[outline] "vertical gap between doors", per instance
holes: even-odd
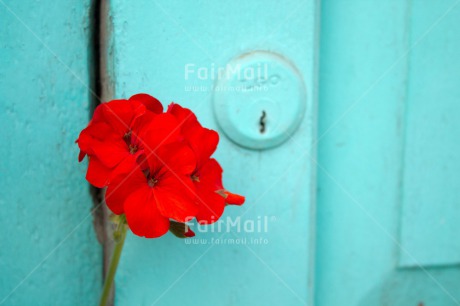
[[[89,114],[91,118],[94,111],[99,104],[104,101],[107,94],[105,83],[105,63],[106,34],[107,8],[108,6],[105,0],[92,0],[90,3],[89,17],[90,23],[89,46],[90,50],[89,67],[90,89],[91,89]],[[104,281],[108,266],[108,264],[111,254],[112,241],[110,237],[110,229],[107,220],[107,210],[104,204],[104,196],[105,190],[90,185],[90,191],[93,201],[93,219],[94,229],[98,240],[102,246],[102,262],[101,279]],[[113,306],[113,292],[108,304]]]

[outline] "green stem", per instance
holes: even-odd
[[[127,226],[123,224],[120,230],[120,235],[118,241],[116,242],[109,268],[108,272],[105,279],[103,290],[100,301],[100,306],[106,306],[109,298],[112,286],[118,265],[121,255],[125,239],[127,230]]]

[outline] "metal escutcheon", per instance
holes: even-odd
[[[266,51],[254,51],[240,56],[231,61],[225,68],[220,71],[215,84],[213,100],[215,116],[219,125],[227,137],[239,145],[252,149],[265,149],[278,146],[291,137],[299,126],[305,113],[306,101],[306,88],[302,77],[299,71],[292,63],[280,55]]]

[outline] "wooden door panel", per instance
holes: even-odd
[[[460,298],[458,258],[459,204],[458,172],[460,164],[458,150],[459,116],[460,110],[459,71],[460,46],[457,40],[460,10],[457,1],[358,1],[322,1],[321,28],[319,121],[318,212],[316,282],[316,305],[458,305]]]
[[[142,239],[132,235],[128,236],[117,276],[116,301],[117,305],[170,305],[183,304],[185,300],[198,305],[284,305],[311,304],[313,295],[312,279],[314,214],[314,168],[308,156],[315,156],[312,144],[316,123],[317,9],[317,1],[270,1],[210,1],[197,3],[189,1],[111,1],[108,14],[111,18],[109,44],[106,49],[107,73],[112,82],[111,94],[106,93],[106,100],[112,97],[127,97],[138,92],[147,92],[158,97],[166,106],[172,100],[194,110],[204,125],[219,130],[222,139],[216,156],[225,169],[224,182],[227,188],[247,196],[246,204],[242,207],[229,207],[223,218],[241,216],[242,221],[269,218],[268,232],[260,234],[234,230],[226,233],[197,233],[198,244],[188,245],[171,235],[155,240]],[[237,145],[224,135],[213,113],[213,88],[216,81],[210,77],[202,79],[193,73],[188,79],[184,76],[188,63],[196,71],[202,67],[209,69],[223,67],[233,59],[256,50],[266,51],[280,55],[295,66],[306,89],[305,112],[302,123],[291,139],[277,147],[267,150],[250,150]],[[244,239],[263,238],[268,240],[268,244],[235,245],[228,241],[218,245],[211,240],[221,238],[226,239]],[[290,100],[282,100],[282,106],[288,107]],[[258,124],[259,117],[252,119]]]
[[[84,178],[86,164],[78,164],[78,150],[75,141],[80,131],[88,122],[94,97],[90,94],[92,69],[91,22],[93,7],[90,0],[75,1],[70,5],[68,1],[6,1],[0,1],[0,82],[1,102],[0,121],[1,137],[0,156],[0,222],[2,230],[0,241],[0,305],[93,305],[97,303],[102,282],[102,251],[93,226],[93,204],[88,185]]]
[[[456,233],[460,233],[460,181],[458,177],[460,170],[460,126],[460,80],[460,43],[458,36],[460,13],[459,8],[452,8],[447,15],[442,15],[453,5],[447,1],[435,6],[426,5],[423,1],[415,1],[411,10],[411,32],[410,45],[416,44],[418,37],[425,35],[424,39],[418,43],[411,53],[409,59],[409,71],[407,89],[406,126],[402,206],[401,244],[405,250],[401,252],[400,263],[404,266],[431,265],[447,265],[460,263],[460,239],[456,239]],[[426,25],[437,23],[437,27],[430,30]]]

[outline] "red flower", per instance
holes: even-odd
[[[167,112],[172,114],[177,118],[181,125],[181,131],[185,139],[195,154],[196,161],[196,167],[191,175],[191,177],[196,189],[196,202],[198,206],[197,221],[203,224],[209,224],[217,221],[223,213],[226,204],[235,204],[240,205],[244,203],[244,197],[230,193],[224,189],[222,182],[222,168],[216,160],[211,158],[217,147],[219,139],[218,133],[213,130],[208,129],[201,126],[196,117],[191,111],[176,104],[172,103],[168,108]]]
[[[222,169],[218,162],[211,157],[216,149],[219,139],[217,132],[202,127],[194,114],[190,110],[173,103],[164,114],[162,104],[156,99],[146,94],[138,94],[127,100],[116,100],[102,104],[96,108],[93,118],[85,129],[81,133],[77,141],[80,151],[79,162],[88,154],[89,164],[86,177],[89,182],[98,187],[108,187],[104,198],[110,210],[117,215],[125,214],[126,221],[134,234],[151,238],[162,236],[169,230],[179,237],[191,237],[195,234],[184,223],[196,217],[199,223],[213,223],[220,218],[227,203],[241,205],[244,201],[244,197],[228,192],[222,185]]]
[[[192,196],[195,188],[188,177],[195,167],[194,153],[184,144],[177,142],[162,146],[155,151],[147,153],[148,168],[144,171],[138,166],[128,179],[122,174],[113,179],[108,186],[107,192],[110,196],[106,198],[107,206],[116,214],[125,213],[128,224],[134,234],[150,238],[162,236],[169,230],[169,218],[181,222],[187,222],[196,215],[197,209]]]
[[[155,118],[162,112],[162,106],[160,102],[151,96],[144,94],[139,94],[132,97],[128,100],[115,100],[108,103],[103,103],[96,108],[93,118],[86,129],[82,131],[77,141],[81,151],[79,157],[80,162],[85,155],[89,155],[89,164],[87,174],[87,180],[97,187],[103,187],[107,185],[111,178],[119,174],[129,172],[134,166],[138,157],[143,154],[144,144],[141,140],[144,133],[148,130],[148,126],[157,125],[161,126],[166,125],[170,122],[162,117]],[[169,138],[180,137],[177,133]]]

